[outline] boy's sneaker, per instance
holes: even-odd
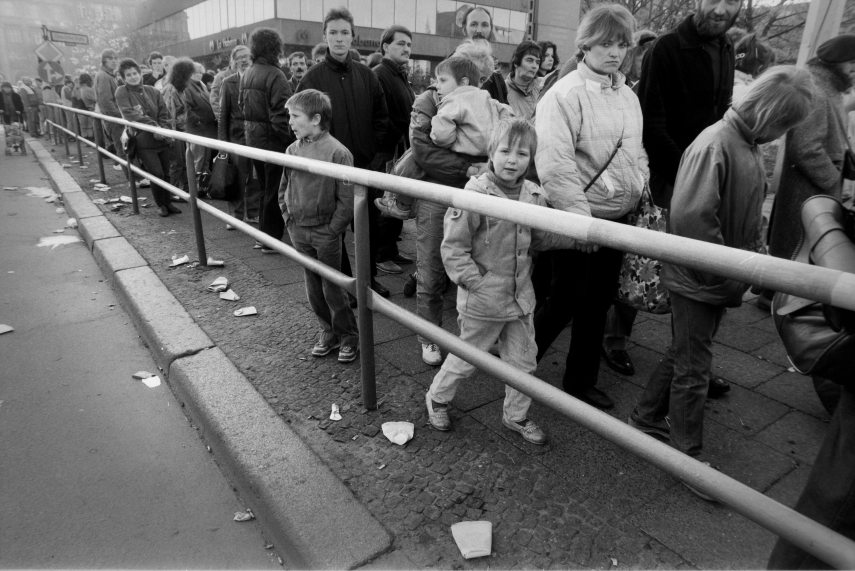
[[[430,394],[428,391],[425,396],[425,397],[429,423],[435,429],[441,431],[449,431],[451,428],[451,422],[448,413],[448,405],[443,403],[437,403],[430,398]]]
[[[627,420],[628,425],[648,435],[658,439],[666,441],[670,440],[670,422],[667,416],[661,423],[650,424],[644,421],[642,421],[634,409]]]
[[[408,298],[413,296],[416,292],[417,286],[417,280],[416,273],[411,273],[404,284],[403,289],[403,295]]]
[[[505,427],[519,433],[527,442],[538,445],[544,445],[547,441],[547,436],[538,426],[534,421],[527,419],[518,422],[507,419],[503,416],[502,422]]]
[[[318,341],[313,348],[311,352],[312,356],[317,357],[323,357],[329,354],[340,346],[340,342],[333,336],[322,333]]]
[[[403,220],[407,220],[412,217],[412,209],[401,209],[398,204],[397,201],[389,197],[374,199],[374,203],[382,215]]]
[[[341,363],[348,363],[352,362],[357,358],[358,348],[357,346],[347,344],[343,344],[340,348],[338,356],[338,361]]]
[[[431,366],[439,366],[442,362],[442,355],[437,345],[432,343],[422,343],[422,360],[427,364]]]

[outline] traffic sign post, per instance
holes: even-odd
[[[60,61],[64,54],[59,48],[50,41],[46,40],[36,48],[34,51],[41,61],[48,62],[56,62]]]
[[[62,67],[59,62],[49,61],[43,61],[38,63],[38,75],[42,80],[51,85],[61,84],[65,75]]]

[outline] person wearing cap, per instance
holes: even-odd
[[[847,144],[846,124],[847,118],[843,104],[843,94],[852,87],[855,73],[855,34],[845,34],[827,41],[817,48],[816,56],[807,62],[807,68],[812,75],[817,92],[810,117],[787,136],[783,168],[771,215],[769,233],[769,253],[774,256],[789,259],[795,251],[800,233],[800,217],[801,205],[807,198],[819,194],[827,194],[840,198],[842,193],[842,166]]]

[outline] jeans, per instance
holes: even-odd
[[[304,269],[305,282],[308,301],[320,324],[322,331],[327,339],[331,335],[341,340],[342,344],[356,347],[358,343],[358,330],[356,321],[343,289],[309,270]],[[332,232],[328,224],[309,227],[301,227],[290,221],[286,227],[292,244],[297,251],[313,258],[335,269],[340,269],[340,235]]]
[[[609,350],[625,350],[627,338],[630,336],[634,322],[639,311],[620,302],[615,301],[607,314],[603,342],[603,346]]]
[[[419,201],[416,219],[417,231],[416,241],[417,269],[416,309],[417,315],[437,326],[442,326],[443,294],[445,283],[445,271],[441,256],[440,249],[443,236],[443,222],[447,206],[441,204],[425,201]],[[421,344],[433,343],[425,337],[417,336]]]
[[[485,351],[491,347],[498,341],[499,354],[502,360],[525,372],[530,373],[536,369],[536,347],[534,341],[534,329],[532,315],[530,314],[508,322],[482,320],[464,316],[459,316],[460,339]],[[428,391],[431,399],[438,403],[450,403],[454,397],[460,381],[468,378],[476,371],[476,367],[453,354],[449,354],[433,381]],[[519,422],[525,420],[532,401],[530,397],[507,385],[503,408],[503,416],[509,420]]]
[[[713,340],[726,309],[691,299],[671,291],[672,317],[672,344],[649,379],[636,407],[636,414],[644,424],[661,424],[667,414],[670,418],[670,438],[674,448],[692,456],[698,456],[702,449],[704,410],[711,373]]]
[[[284,168],[280,165],[267,163],[263,161],[253,160],[261,192],[261,202],[259,214],[259,229],[278,240],[282,239],[284,235],[284,222],[279,204],[278,194]],[[332,267],[341,268],[339,261]]]
[[[552,276],[549,295],[536,312],[534,318],[539,361],[572,318],[572,333],[563,379],[563,389],[570,394],[576,394],[596,385],[600,363],[600,352],[605,326],[606,314],[616,293],[623,252],[602,246],[598,251],[589,254],[574,250],[554,250],[538,257],[537,264],[552,263]]]
[[[155,177],[165,180],[167,171],[169,173],[170,160],[172,152],[169,146],[165,145],[160,147],[149,149],[136,149],[136,157],[142,165],[143,169]],[[151,186],[151,191],[155,202],[157,206],[165,206],[169,203],[170,193],[152,181]]]
[[[855,395],[850,389],[843,389],[841,397],[805,487],[795,507],[796,511],[851,539],[855,539]],[[768,569],[828,569],[832,567],[783,539],[778,539],[768,562]]]

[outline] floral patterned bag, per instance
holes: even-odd
[[[658,314],[671,312],[669,293],[660,280],[662,265],[661,261],[637,254],[626,252],[624,257],[619,277],[619,282],[616,300],[623,304],[641,311]],[[645,185],[637,210],[628,217],[628,224],[638,227],[666,233],[666,210],[654,205],[649,190]]]

